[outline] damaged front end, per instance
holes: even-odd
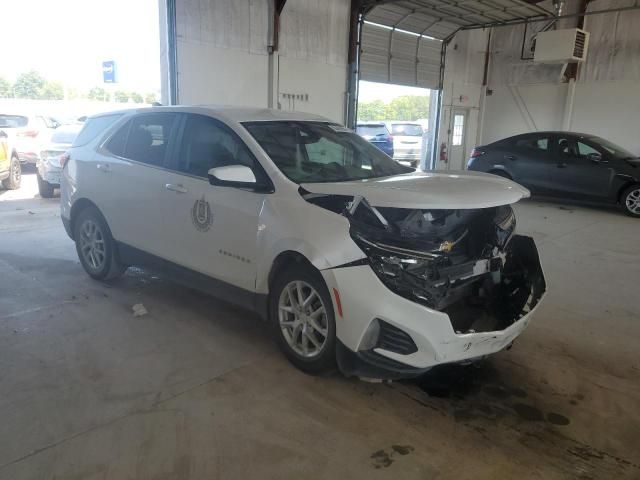
[[[362,197],[308,194],[304,196],[307,201],[344,215],[350,220],[350,236],[366,255],[369,264],[377,276],[390,290],[403,297],[447,314],[456,333],[473,333],[503,330],[531,311],[539,302],[545,291],[546,287],[536,247],[532,238],[515,234],[516,220],[511,206],[507,205],[490,208],[443,210],[373,207]]]

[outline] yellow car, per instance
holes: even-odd
[[[14,190],[20,188],[21,176],[21,166],[18,157],[9,145],[8,137],[6,133],[0,130],[0,179],[4,188],[10,190]]]

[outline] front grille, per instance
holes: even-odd
[[[417,347],[412,338],[407,333],[388,323],[378,319],[380,330],[376,347],[393,352],[405,355],[417,352]]]
[[[575,44],[574,49],[573,56],[577,58],[583,59],[584,55],[584,49],[586,40],[586,36],[584,32],[577,31],[576,34]]]

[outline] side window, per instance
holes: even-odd
[[[594,148],[586,144],[581,142],[577,142],[578,154],[581,156],[585,157],[591,154],[596,154],[601,155],[601,152],[600,152]]]
[[[158,166],[163,166],[167,151],[167,147],[172,131],[176,122],[177,115],[173,113],[154,113],[152,114],[145,114],[134,117],[131,121],[125,147],[122,156],[129,159],[151,165]]]
[[[211,168],[233,165],[244,165],[250,167],[258,177],[256,170],[255,160],[242,140],[228,128],[215,119],[202,115],[190,114],[187,119],[184,130],[183,138],[178,157],[178,170],[192,175],[206,178]]]
[[[558,152],[560,155],[571,156],[577,156],[578,152],[575,140],[568,138],[559,137],[557,142]]]
[[[518,140],[514,143],[516,147],[542,152],[548,151],[549,147],[549,137],[527,137]]]
[[[128,135],[131,125],[131,121],[127,121],[122,127],[120,127],[117,131],[108,141],[105,146],[106,150],[114,155],[122,157],[124,156],[124,150]]]

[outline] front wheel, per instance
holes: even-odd
[[[335,345],[336,339],[335,319],[331,298],[321,275],[310,267],[296,266],[281,273],[276,279],[270,294],[270,315],[278,345],[290,362],[304,372],[312,374],[322,374],[335,369],[336,361]]]
[[[21,182],[21,167],[20,160],[15,156],[11,158],[9,176],[4,180],[2,182],[3,187],[8,190],[15,190],[20,188]]]
[[[623,193],[621,197],[621,204],[626,214],[636,218],[640,217],[640,184],[636,184],[626,189]]]
[[[95,207],[87,207],[79,213],[74,226],[74,237],[78,256],[83,267],[90,276],[97,280],[109,280],[119,277],[126,270],[126,266],[122,265],[116,257],[115,243],[104,217]]]

